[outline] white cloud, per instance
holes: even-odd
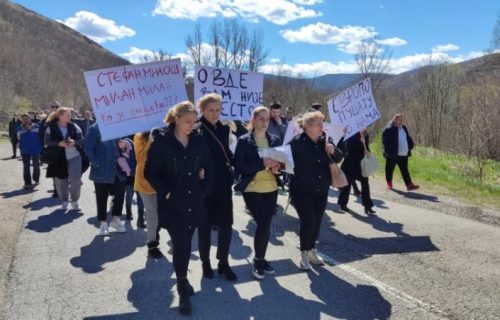
[[[320,0],[274,0],[270,1],[250,0],[157,0],[153,15],[163,15],[175,19],[186,19],[195,20],[201,17],[215,17],[219,15],[230,18],[241,17],[252,22],[258,22],[261,18],[273,23],[280,25],[284,25],[292,21],[304,18],[320,17],[322,13],[306,7],[323,2]]]
[[[146,61],[152,61],[156,60],[160,56],[160,52],[147,49],[143,49],[135,47],[130,47],[129,52],[119,54],[130,62],[134,64],[138,63],[142,63]],[[191,58],[188,53],[177,53],[179,54],[174,54],[168,57],[173,59],[176,58],[180,58],[182,62],[192,63]]]
[[[72,17],[70,17],[61,22],[73,29],[85,35],[98,43],[102,43],[108,41],[114,41],[126,37],[134,36],[136,32],[130,28],[122,25],[122,26],[117,25],[115,21],[103,18],[94,13],[86,11],[79,11]]]
[[[349,25],[340,27],[319,22],[315,24],[310,24],[296,30],[287,29],[280,31],[281,34],[284,39],[291,43],[296,43],[298,42],[314,44],[334,44],[338,45],[338,49],[343,52],[351,54],[355,54],[362,41],[373,39],[378,35],[374,27],[368,26],[364,27],[360,26],[353,26]],[[383,45],[394,46],[399,46],[407,44],[406,40],[396,37],[394,37],[375,41]]]
[[[391,46],[402,46],[407,44],[407,41],[403,39],[396,37],[392,37],[394,38],[390,38],[379,40],[377,40],[377,43],[384,45]]]
[[[442,52],[455,51],[460,49],[459,46],[458,46],[454,44],[446,44],[442,45],[433,46],[432,51],[437,53]]]
[[[320,22],[319,23],[307,25],[297,30],[292,30],[290,29],[279,31],[285,40],[292,43],[301,42],[313,44],[343,44],[357,42],[375,37],[377,33],[373,27],[367,26],[369,27],[353,26],[349,25],[341,27]]]
[[[359,69],[355,61],[342,61],[335,63],[327,61],[318,61],[305,64],[286,64],[272,63],[265,65],[260,68],[261,72],[278,75],[281,74],[291,74],[292,76],[313,77],[329,74],[344,73],[358,73]],[[483,56],[484,52],[473,51],[465,55],[452,56],[443,52],[435,53],[419,53],[412,55],[405,56],[391,60],[387,73],[397,74],[418,68],[433,62],[441,62],[458,63]]]

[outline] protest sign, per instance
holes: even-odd
[[[194,100],[196,101],[203,96],[209,93],[216,93],[222,96],[222,102],[221,119],[238,120],[250,120],[253,109],[258,106],[263,105],[263,74],[249,71],[215,68],[196,66],[195,69],[194,94]]]
[[[180,59],[170,60],[89,71],[84,73],[90,99],[102,137],[103,141],[133,134],[137,132],[148,131],[153,127],[164,127],[163,120],[168,110],[177,103],[187,99],[182,68]]]
[[[330,118],[332,123],[337,124],[343,127],[347,127],[347,132],[346,139],[360,131],[360,129],[365,128],[380,118],[381,116],[372,94],[370,78],[366,78],[353,86],[345,90],[333,98],[328,103],[328,107]]]
[[[323,122],[323,130],[327,136],[332,138],[334,144],[337,144],[343,134],[343,130],[345,126],[329,123]],[[294,117],[291,121],[288,122],[287,130],[284,137],[283,141],[283,145],[287,145],[295,136],[303,132],[302,128],[298,127],[296,123],[298,117]]]
[[[260,158],[268,158],[276,161],[280,163],[283,167],[282,171],[287,173],[294,174],[294,162],[290,145],[281,146],[272,148],[265,148],[258,151]]]

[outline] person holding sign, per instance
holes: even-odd
[[[342,164],[341,169],[343,170],[347,177],[349,184],[341,189],[338,200],[341,210],[348,212],[351,210],[347,207],[349,199],[349,194],[351,189],[351,185],[357,180],[361,182],[361,191],[362,203],[366,214],[373,214],[376,212],[372,209],[374,205],[370,196],[369,181],[368,177],[363,177],[361,167],[361,162],[365,155],[370,153],[369,144],[369,136],[366,131],[366,129],[363,129],[346,140],[345,141],[343,136],[338,143],[339,148],[346,154],[345,160]],[[347,131],[347,127],[344,132],[346,135]]]
[[[260,280],[265,278],[265,274],[274,274],[274,269],[265,258],[270,232],[271,221],[276,211],[277,195],[278,186],[281,182],[278,177],[280,164],[276,161],[267,158],[261,159],[257,150],[266,148],[279,146],[280,142],[278,138],[267,133],[270,117],[270,111],[265,107],[261,106],[254,109],[250,124],[251,128],[251,132],[240,137],[237,144],[234,161],[237,173],[242,175],[234,190],[242,192],[245,203],[255,221],[257,226],[254,238],[254,247],[255,255],[253,263],[252,272],[255,278]]]
[[[156,192],[158,209],[159,227],[166,228],[171,238],[173,250],[173,263],[177,280],[177,289],[179,296],[179,312],[184,315],[190,315],[192,311],[190,296],[195,293],[187,278],[187,274],[191,250],[191,240],[196,227],[206,224],[206,213],[204,203],[204,197],[210,193],[214,176],[213,171],[212,159],[203,137],[195,128],[198,116],[196,110],[191,102],[184,101],[171,108],[164,121],[168,127],[164,134],[154,138],[148,153],[144,172],[144,176]]]
[[[319,233],[321,222],[326,208],[329,188],[331,184],[331,177],[329,165],[330,161],[340,162],[343,156],[341,152],[335,149],[334,145],[327,142],[323,129],[324,115],[319,111],[307,112],[296,121],[298,125],[304,132],[296,136],[290,143],[295,166],[293,175],[290,182],[290,192],[291,202],[295,208],[300,220],[300,249],[301,253],[299,267],[303,270],[311,270],[311,264],[323,265],[324,261],[317,253],[315,246]]]
[[[420,186],[413,184],[408,168],[408,159],[411,155],[411,151],[414,147],[414,143],[408,132],[407,128],[404,124],[404,116],[401,114],[396,114],[391,121],[384,129],[382,135],[382,141],[384,149],[384,156],[386,159],[385,173],[386,175],[387,189],[392,190],[393,186],[392,180],[395,167],[398,166],[402,175],[408,191],[416,190]]]
[[[208,223],[201,225],[198,230],[198,239],[200,258],[202,262],[203,274],[204,278],[213,278],[214,274],[210,262],[211,232],[211,226],[215,224],[218,228],[217,259],[219,260],[218,267],[218,273],[225,276],[229,281],[234,281],[238,278],[231,269],[228,263],[228,257],[230,244],[232,235],[233,213],[232,190],[233,179],[232,156],[229,146],[229,140],[230,130],[229,126],[222,124],[220,120],[222,96],[212,93],[201,97],[198,102],[198,108],[202,114],[200,121],[200,128],[210,153],[214,168],[214,176],[217,177],[217,187],[213,189],[211,193],[205,197],[205,205],[208,217]]]

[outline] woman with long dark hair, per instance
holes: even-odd
[[[266,158],[261,158],[258,153],[259,149],[274,147],[281,145],[279,138],[268,134],[267,130],[270,118],[270,113],[268,109],[262,106],[254,109],[250,123],[251,127],[251,131],[239,138],[235,153],[235,163],[236,171],[242,176],[235,187],[235,190],[242,192],[245,203],[255,221],[257,226],[254,238],[254,249],[255,253],[252,271],[255,278],[260,280],[265,278],[265,274],[274,274],[274,269],[265,257],[269,240],[271,221],[276,211],[277,195],[277,189],[281,182],[277,176],[279,173],[279,163],[273,160]]]

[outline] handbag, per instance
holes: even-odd
[[[51,165],[56,164],[59,160],[61,156],[63,150],[61,150],[62,148],[58,146],[48,146],[44,148],[43,147],[40,157],[40,161],[43,163],[49,164]]]
[[[363,177],[368,177],[380,169],[380,167],[379,163],[377,159],[374,155],[368,154],[367,153],[361,161],[361,172]]]
[[[231,161],[222,143],[218,138],[210,129],[206,124],[202,123],[202,124],[208,132],[214,139],[218,144],[222,151],[225,159],[226,160],[226,164],[228,168],[229,173],[230,172],[234,180],[235,174],[234,169],[231,164]]]
[[[325,150],[330,161],[329,166],[331,177],[331,185],[333,188],[337,188],[339,189],[344,187],[348,185],[348,183],[347,178],[345,174],[336,163],[335,163],[330,154]]]

